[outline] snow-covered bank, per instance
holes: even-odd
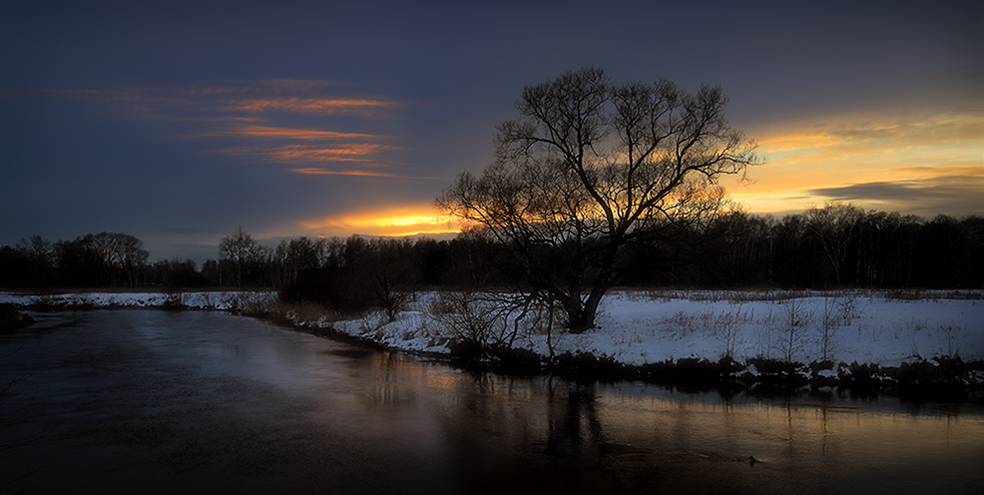
[[[959,357],[966,361],[984,359],[984,301],[980,292],[947,293],[925,292],[899,299],[900,294],[872,291],[806,292],[658,291],[616,291],[605,297],[595,329],[575,336],[556,329],[549,335],[554,355],[583,352],[631,366],[687,358],[704,358],[714,361],[727,354],[740,361],[762,357],[803,362],[826,361],[893,366],[935,357]],[[455,335],[446,325],[447,320],[435,311],[441,294],[431,292],[418,294],[414,303],[392,323],[380,312],[356,320],[336,321],[315,314],[287,311],[284,320],[299,327],[332,330],[399,350],[450,355],[449,344]],[[34,304],[71,308],[179,307],[235,311],[252,304],[276,300],[275,292],[228,292],[142,293],[77,293],[43,296],[0,292],[0,301],[26,306]],[[514,345],[546,356],[550,355],[547,332],[534,329],[518,333]]]
[[[51,308],[80,309],[103,308],[143,308],[182,307],[190,309],[233,310],[243,307],[246,303],[275,299],[276,293],[259,291],[200,291],[198,292],[83,292],[45,295],[36,295],[12,292],[0,292],[0,303],[10,303],[22,306],[41,306]]]
[[[757,356],[806,362],[827,360],[897,366],[903,362],[945,356],[973,360],[984,359],[984,302],[972,292],[962,299],[941,298],[939,293],[924,293],[921,299],[910,300],[896,299],[879,292],[807,292],[791,299],[782,293],[740,293],[721,291],[658,292],[628,291],[611,293],[603,302],[596,329],[575,336],[555,330],[551,337],[555,354],[586,352],[632,366],[693,357],[715,360],[727,354],[743,361]],[[399,349],[447,354],[449,333],[431,310],[436,293],[420,294],[411,308],[390,324],[380,313],[357,320],[332,322],[333,329]],[[548,356],[547,336],[541,332],[521,333],[514,344]],[[302,325],[327,325],[327,322],[297,322]]]

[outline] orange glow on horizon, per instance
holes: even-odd
[[[883,114],[842,115],[795,123],[786,123],[749,132],[758,144],[758,152],[765,162],[748,170],[748,181],[743,182],[730,178],[722,180],[730,196],[752,213],[770,213],[798,211],[833,200],[851,202],[867,208],[891,211],[916,212],[929,215],[934,208],[946,208],[984,212],[984,118],[970,109],[963,113]]]
[[[461,227],[455,223],[450,224],[433,211],[432,207],[428,205],[372,210],[299,222],[298,225],[306,229],[326,231],[327,236],[347,236],[355,234],[378,236],[396,237],[427,234],[434,235],[458,233]]]
[[[228,110],[254,112],[283,111],[329,115],[370,114],[379,109],[384,109],[398,107],[398,103],[382,100],[326,98],[294,97],[275,97],[273,98],[259,98],[230,102]]]
[[[378,163],[377,156],[383,152],[395,149],[388,145],[364,143],[347,143],[333,146],[315,145],[292,145],[272,147],[253,147],[231,148],[223,150],[220,152],[233,154],[256,155],[272,162],[296,165],[315,162],[377,162],[368,166],[384,167],[389,166]],[[319,169],[302,169],[293,170],[300,172]]]
[[[200,112],[213,113],[206,118],[215,118],[214,113],[251,113],[281,112],[321,116],[348,116],[375,117],[383,115],[383,111],[401,108],[403,104],[390,100],[367,97],[328,96],[322,94],[326,88],[344,86],[338,82],[317,80],[294,80],[282,79],[261,81],[255,84],[239,86],[125,85],[109,89],[42,90],[57,93],[106,100],[111,102],[126,110],[136,117],[154,119],[194,120],[201,117]]]
[[[304,168],[292,169],[293,172],[312,175],[343,175],[386,178],[401,179],[422,179],[417,177],[405,176],[391,173],[374,171],[360,170],[334,170],[312,167]]]
[[[335,161],[339,160],[364,161],[370,156],[391,148],[385,145],[362,143],[353,143],[331,147],[296,145],[285,146],[262,150],[265,154],[275,161],[283,163],[299,163],[315,161]]]
[[[322,140],[363,139],[374,139],[380,137],[375,135],[356,133],[346,133],[295,128],[280,127],[256,125],[246,125],[223,132],[212,134],[213,135],[258,138],[285,139],[298,140],[309,140],[313,141]]]

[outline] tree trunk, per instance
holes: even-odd
[[[580,334],[595,327],[595,320],[599,304],[602,298],[607,291],[607,287],[596,285],[592,290],[587,299],[582,302],[579,296],[575,295],[568,299],[563,305],[568,317],[568,329],[571,334]]]

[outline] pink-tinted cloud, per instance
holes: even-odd
[[[276,112],[328,116],[338,115],[371,117],[380,115],[381,110],[396,109],[401,106],[398,102],[364,96],[332,94],[344,85],[332,81],[279,79],[239,86],[129,85],[106,89],[73,89],[55,91],[62,94],[74,95],[111,102],[141,117],[178,119],[182,116],[198,116],[202,113],[235,113],[244,114]]]
[[[414,181],[434,179],[436,177],[430,177],[403,175],[395,173],[376,170],[359,170],[355,169],[341,170],[330,169],[314,167],[300,168],[292,169],[293,172],[309,175],[327,175],[350,176],[371,177]],[[370,163],[366,165],[372,166]]]
[[[225,142],[217,152],[250,157],[272,163],[299,166],[295,172],[313,175],[343,175],[404,180],[419,180],[424,178],[381,170],[402,165],[391,158],[392,152],[403,149],[389,142],[389,137],[361,132],[348,132],[345,127],[366,119],[377,119],[401,106],[398,102],[361,95],[352,96],[339,93],[350,88],[336,81],[274,79],[240,85],[202,86],[174,85],[130,85],[107,89],[68,90],[63,93],[96,100],[114,105],[136,118],[203,124],[199,129],[189,125],[184,137],[235,139],[241,143]],[[304,167],[304,165],[330,163],[347,164],[344,170]],[[299,117],[305,122],[304,128],[295,125]]]
[[[263,112],[274,111],[321,115],[350,115],[373,116],[377,114],[379,110],[398,107],[396,103],[384,100],[362,99],[316,98],[277,98],[255,98],[230,102],[228,107],[223,110],[242,112]]]
[[[361,133],[349,133],[285,127],[280,127],[265,125],[245,125],[216,131],[211,135],[234,137],[280,139],[314,141],[362,140],[376,139],[381,136]]]
[[[382,144],[360,143],[347,143],[331,146],[301,145],[231,148],[222,151],[226,153],[260,156],[267,160],[278,163],[291,164],[300,164],[316,162],[359,162],[378,161],[378,155],[382,152],[393,148]]]

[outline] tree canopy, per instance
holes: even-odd
[[[728,101],[720,87],[703,85],[693,94],[668,81],[615,83],[599,68],[585,68],[524,89],[515,107],[520,115],[497,126],[495,160],[479,177],[464,171],[436,200],[437,207],[473,228],[480,228],[506,248],[522,264],[527,288],[558,302],[565,311],[569,328],[577,333],[592,327],[600,298],[632,267],[623,261],[623,252],[632,245],[667,238],[679,224],[695,221],[719,210],[725,195],[716,180],[723,175],[744,174],[746,167],[755,162],[754,144],[728,123],[723,110]]]

